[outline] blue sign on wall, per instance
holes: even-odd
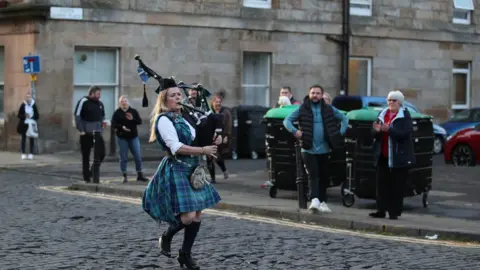
[[[36,73],[40,73],[40,57],[38,56],[34,56],[30,55],[32,56],[24,56],[23,59],[23,67],[24,73],[29,74]]]

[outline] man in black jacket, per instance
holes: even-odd
[[[345,115],[332,106],[327,104],[323,100],[323,88],[319,85],[314,85],[310,87],[309,95],[305,97],[302,105],[285,118],[283,123],[286,129],[294,135],[301,143],[302,158],[304,163],[309,180],[309,195],[311,202],[309,209],[314,211],[331,212],[326,202],[327,200],[326,190],[329,184],[328,175],[328,160],[329,152],[335,149],[343,149],[344,145],[344,135],[348,126],[348,120]],[[292,124],[298,120],[298,129]],[[341,127],[337,124],[341,120]]]
[[[105,117],[104,106],[100,100],[101,94],[101,88],[97,86],[91,86],[87,97],[82,97],[78,102],[74,111],[76,126],[80,134],[80,142],[82,157],[82,170],[84,181],[89,182],[92,176],[94,183],[99,183],[100,164],[102,163],[105,156],[105,145],[102,133],[106,125],[104,121]],[[94,160],[90,170],[90,154],[92,146],[94,149]]]

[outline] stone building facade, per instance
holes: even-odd
[[[150,108],[140,107],[143,89],[136,71],[137,63],[133,58],[137,53],[152,68],[163,76],[173,76],[188,83],[196,81],[215,91],[222,88],[227,91],[226,105],[250,104],[268,106],[275,105],[281,85],[290,85],[297,99],[303,97],[311,84],[319,83],[334,96],[340,93],[341,59],[341,47],[327,37],[342,35],[343,0],[219,0],[22,0],[8,0],[9,6],[0,9],[0,86],[3,105],[0,126],[0,149],[18,150],[19,137],[15,130],[17,122],[16,113],[25,93],[30,87],[30,77],[23,73],[22,57],[30,53],[41,56],[41,71],[36,82],[36,97],[40,112],[40,152],[53,152],[77,148],[78,134],[73,125],[72,111],[76,102],[92,84],[100,85],[104,90],[102,96],[109,117],[117,105],[119,95],[128,95],[133,106],[137,108],[146,122],[139,131],[144,139],[148,131],[148,118],[156,95],[149,90]],[[402,89],[410,100],[427,113],[434,115],[438,121],[447,118],[450,110],[480,106],[480,93],[476,88],[480,83],[479,25],[480,16],[467,8],[470,23],[454,21],[452,17],[462,15],[451,0],[351,0],[350,81],[349,94],[384,95],[394,88]],[[245,7],[261,3],[267,3],[268,8]],[[107,131],[104,138],[109,141],[110,135]],[[155,86],[153,80],[149,86],[153,90]],[[71,9],[59,9],[50,7],[66,7]]]

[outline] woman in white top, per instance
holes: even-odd
[[[26,145],[27,131],[29,127],[29,122],[33,120],[33,121],[37,122],[39,118],[39,113],[35,101],[32,97],[30,92],[25,93],[25,100],[21,105],[19,109],[17,117],[20,119],[17,126],[17,131],[21,136],[21,149],[22,153],[21,158],[25,159],[27,158],[26,151]],[[29,137],[29,152],[28,159],[33,159],[34,148],[35,138],[33,137]]]
[[[190,176],[195,167],[199,164],[200,155],[215,156],[217,149],[216,145],[201,147],[195,146],[196,129],[195,124],[187,113],[182,113],[182,106],[177,104],[183,100],[182,93],[173,79],[163,79],[163,90],[159,93],[153,113],[150,142],[156,141],[168,154],[161,162],[160,166],[145,190],[143,198],[143,209],[155,220],[159,222],[164,221],[170,225],[159,240],[163,255],[171,258],[171,242],[174,235],[185,227],[185,233],[182,247],[177,258],[181,266],[186,265],[188,269],[199,269],[191,255],[191,250],[201,223],[200,218],[202,210],[212,207],[220,201],[220,196],[211,184],[206,184],[200,189],[193,189],[190,180]]]

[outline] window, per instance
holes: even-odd
[[[454,66],[452,71],[453,75],[453,83],[452,87],[453,91],[452,104],[452,109],[465,109],[469,107],[470,99],[470,62],[463,62],[455,61]]]
[[[269,106],[270,92],[270,60],[271,58],[270,53],[266,53],[244,52],[243,59],[243,82],[242,86],[243,94],[243,105],[252,105]]]
[[[350,13],[351,15],[360,16],[372,16],[372,0],[350,0]]]
[[[4,48],[2,47],[0,47],[0,119],[3,119],[4,117]]]
[[[244,7],[257,8],[270,9],[271,7],[271,0],[243,0],[243,5]]]
[[[114,49],[98,49],[76,48],[74,58],[74,88],[72,112],[75,110],[75,105],[81,97],[88,95],[88,91],[91,85],[96,85],[102,88],[101,100],[104,105],[105,115],[105,120],[109,121],[115,110],[117,105],[118,87],[119,77],[118,73],[119,55],[118,50]]]
[[[371,96],[371,79],[372,75],[371,66],[371,58],[363,58],[351,57],[349,61],[349,71],[348,94],[350,95]]]
[[[473,0],[454,0],[453,19],[453,23],[462,24],[471,24],[471,20],[472,12],[474,9]]]

